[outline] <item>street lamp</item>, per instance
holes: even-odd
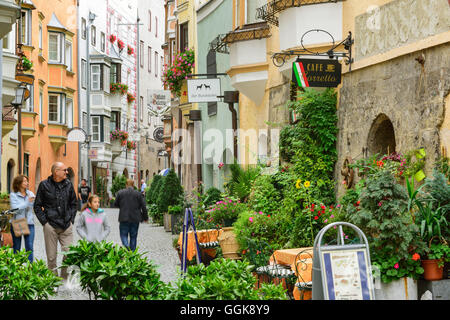
[[[16,112],[18,112],[18,173],[22,175],[22,144],[21,111],[21,107],[24,101],[29,97],[30,93],[27,88],[26,84],[22,83],[16,88],[15,98],[11,103],[11,104],[15,109]]]

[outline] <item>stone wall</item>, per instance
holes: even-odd
[[[350,156],[354,159],[359,159],[363,157],[363,149],[368,147],[369,134],[374,123],[380,115],[389,118],[392,123],[395,133],[396,151],[404,153],[410,150],[423,146],[427,152],[425,173],[430,174],[435,159],[439,157],[441,152],[441,140],[440,133],[441,127],[444,122],[445,108],[445,100],[450,91],[450,42],[445,44],[409,54],[343,75],[343,85],[340,91],[340,97],[338,113],[338,161],[336,165],[335,175],[338,191],[338,198],[346,191],[340,182],[344,179],[340,173],[345,157]],[[419,63],[419,59],[424,59],[423,65]]]
[[[372,6],[368,8],[367,13],[361,15],[355,18],[355,61],[377,54],[382,53],[401,46],[450,30],[450,12],[448,0],[400,0],[393,1],[383,6]]]

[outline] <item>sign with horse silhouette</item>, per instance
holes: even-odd
[[[188,80],[188,103],[205,102],[216,102],[220,101],[218,97],[221,93],[220,79],[216,78],[211,78],[207,79],[192,79]]]

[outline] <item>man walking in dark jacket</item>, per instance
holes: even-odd
[[[40,183],[36,195],[34,206],[34,211],[43,228],[48,267],[58,277],[58,272],[56,268],[57,252],[58,240],[63,251],[67,251],[73,240],[73,234],[72,229],[77,211],[77,197],[73,185],[67,177],[67,167],[62,162],[57,162],[52,165],[51,171],[52,175]],[[67,268],[61,268],[61,278],[67,281]]]
[[[141,222],[148,222],[148,215],[144,196],[138,191],[134,189],[134,180],[127,180],[126,185],[126,189],[120,190],[117,195],[114,206],[120,208],[119,217],[119,227],[121,240],[124,246],[134,251],[136,249],[139,224]]]

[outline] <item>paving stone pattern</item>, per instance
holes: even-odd
[[[161,280],[167,283],[173,282],[177,279],[180,268],[180,261],[178,256],[172,245],[173,238],[177,237],[165,231],[163,227],[158,225],[141,223],[139,227],[138,240],[138,250],[141,252],[146,252],[145,256],[158,266],[158,271],[161,275]],[[108,221],[111,227],[111,232],[108,237],[107,240],[121,245],[119,230],[118,215],[119,209],[104,209],[108,217]],[[86,293],[79,289],[68,289],[64,287],[60,287],[57,295],[50,298],[53,300],[88,300],[90,296]],[[43,230],[41,225],[35,217],[36,231],[34,245],[34,249],[35,259],[41,259],[47,261],[46,257]],[[74,244],[81,238],[74,228]],[[62,255],[58,255],[58,266],[61,266]]]

